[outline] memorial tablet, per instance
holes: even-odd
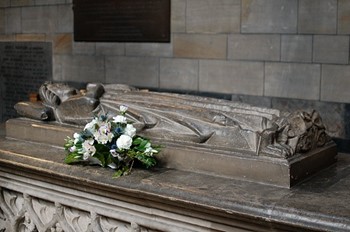
[[[29,93],[37,93],[39,88],[43,82],[52,79],[52,50],[51,43],[43,42],[0,42],[0,76],[4,91],[3,97],[4,99],[4,118],[10,118],[17,115],[16,111],[13,109],[13,105],[20,101],[29,100]]]
[[[170,0],[98,0],[73,0],[74,22],[74,41],[105,42],[170,42]]]

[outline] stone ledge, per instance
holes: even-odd
[[[289,159],[258,156],[256,154],[241,150],[219,150],[206,146],[199,146],[190,143],[186,144],[183,143],[179,144],[167,141],[153,141],[157,144],[165,145],[158,157],[160,166],[174,169],[221,176],[227,178],[258,182],[289,188],[301,181],[307,177],[332,164],[336,161],[337,152],[336,145],[332,142],[322,147],[301,155],[296,155]],[[80,132],[82,128],[65,125],[60,125],[56,123],[49,123],[23,118],[8,120],[6,124],[6,137],[11,138],[63,147],[64,139],[68,136],[72,137],[75,132]]]
[[[85,200],[93,205],[101,198],[107,206],[108,212],[112,213],[117,202],[122,202],[135,205],[139,208],[147,207],[146,215],[149,215],[154,227],[166,231],[233,231],[238,228],[244,231],[270,231],[272,228],[277,231],[348,231],[350,227],[350,222],[348,215],[350,204],[348,193],[350,186],[350,156],[340,154],[338,164],[322,171],[317,175],[298,185],[292,190],[254,183],[184,171],[162,168],[148,171],[135,169],[131,175],[116,179],[111,178],[113,172],[106,169],[88,166],[70,166],[63,164],[64,150],[47,145],[6,139],[0,139],[0,187],[16,190],[18,183],[39,186],[41,190],[57,192],[72,195],[76,197],[84,196]],[[167,218],[171,221],[164,220],[161,224],[155,213],[158,210],[165,211],[161,218]],[[57,201],[68,200],[65,198],[56,198]],[[175,215],[177,223],[171,224]],[[174,225],[184,226],[175,229]],[[161,228],[160,224],[167,227]]]

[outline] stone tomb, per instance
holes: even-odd
[[[259,108],[227,101],[193,96],[143,91],[125,85],[111,85],[91,84],[87,86],[87,91],[83,94],[64,84],[48,84],[42,85],[39,91],[43,100],[42,106],[22,102],[16,105],[17,112],[28,118],[12,119],[6,122],[7,137],[23,140],[49,144],[62,147],[66,137],[82,130],[82,126],[91,119],[92,113],[117,112],[119,105],[124,104],[128,105],[131,112],[127,116],[134,122],[140,134],[150,138],[155,142],[164,146],[158,158],[161,166],[169,168],[250,181],[285,187],[289,188],[307,177],[336,162],[337,154],[336,146],[329,138],[326,133],[320,117],[316,112],[309,113],[303,112],[285,113],[272,109]]]

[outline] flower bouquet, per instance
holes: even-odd
[[[108,117],[108,115],[102,115],[94,117],[92,121],[86,124],[83,131],[79,133],[74,133],[73,138],[67,137],[64,147],[68,153],[65,158],[64,162],[68,164],[81,163],[85,163],[91,165],[99,165],[103,167],[109,167],[116,170],[114,177],[126,175],[130,173],[134,164],[135,160],[147,168],[153,167],[156,163],[154,155],[159,152],[159,146],[152,147],[150,140],[136,135],[136,128],[127,120],[126,116],[127,106],[120,106],[120,115],[113,117]]]

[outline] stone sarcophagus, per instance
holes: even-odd
[[[275,109],[262,108],[224,100],[179,94],[144,91],[128,86],[113,84],[104,85],[100,84],[88,84],[85,91],[79,91],[67,85],[59,83],[44,83],[39,90],[42,101],[38,103],[20,102],[15,106],[17,112],[25,118],[14,119],[7,121],[7,137],[45,143],[60,146],[64,143],[65,136],[70,136],[91,120],[94,115],[105,114],[113,116],[118,113],[120,105],[127,105],[129,109],[127,116],[128,120],[132,121],[140,134],[151,139],[164,147],[158,158],[161,166],[177,169],[241,179],[286,187],[290,187],[323,168],[327,167],[335,162],[337,154],[336,146],[327,134],[320,116],[316,111],[310,112],[281,112]]]

